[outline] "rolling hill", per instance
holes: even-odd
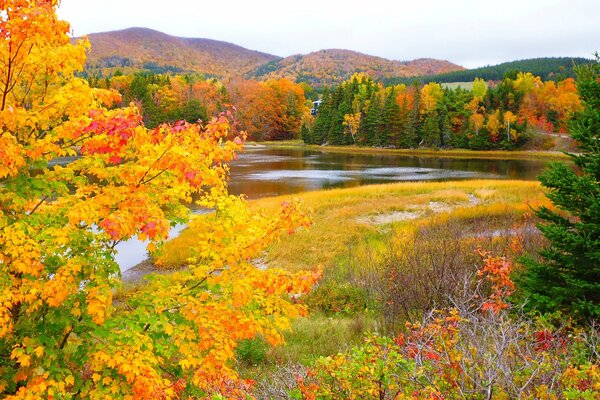
[[[396,61],[348,50],[330,49],[310,53],[305,55],[295,55],[278,60],[273,60],[257,68],[247,76],[262,79],[286,77],[298,82],[305,82],[315,86],[326,84],[338,83],[349,78],[354,72],[364,72],[378,79],[383,79],[395,77],[407,77],[463,70],[464,68],[444,60],[428,59],[419,59],[411,61]]]
[[[186,72],[192,71],[217,76],[223,76],[242,75],[267,62],[280,59],[273,55],[251,50],[226,42],[208,39],[176,37],[146,28],[130,28],[124,30],[90,34],[88,37],[92,46],[88,56],[88,70],[132,69],[137,70],[142,69],[163,71]]]
[[[419,59],[411,61],[395,61],[348,50],[333,49],[282,58],[269,54],[251,50],[226,42],[208,39],[175,37],[155,30],[144,28],[130,28],[123,30],[90,34],[88,37],[92,46],[88,56],[87,71],[93,73],[112,74],[118,69],[127,72],[143,70],[157,72],[197,72],[217,77],[245,76],[252,79],[265,80],[271,78],[286,77],[297,82],[306,82],[314,86],[341,82],[356,72],[365,72],[380,80],[395,77],[406,77],[462,70],[463,68],[447,61],[428,59]]]

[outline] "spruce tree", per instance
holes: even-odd
[[[330,93],[327,87],[323,90],[322,102],[317,112],[310,136],[310,144],[323,144],[327,139],[328,132],[331,125],[331,110],[332,106]]]
[[[362,137],[364,137],[364,144],[368,146],[379,146],[381,122],[380,124],[381,116],[380,96],[378,92],[374,92],[370,98],[365,116],[361,121],[359,128]]]
[[[570,155],[580,170],[578,174],[563,163],[555,163],[540,176],[540,181],[547,190],[547,196],[556,208],[541,207],[536,213],[541,220],[539,227],[544,236],[548,239],[549,245],[540,251],[541,260],[536,260],[531,256],[523,259],[524,269],[516,280],[528,299],[526,304],[542,312],[562,311],[581,319],[600,317],[600,66],[597,54],[596,63],[576,68],[578,78],[577,87],[584,109],[574,115],[570,124],[571,135],[578,141],[581,153]]]
[[[423,128],[422,144],[428,147],[439,147],[441,144],[441,136],[439,115],[437,108],[427,113],[424,120],[422,130]]]
[[[303,123],[301,127],[300,137],[303,142],[308,144],[312,144],[312,142],[310,132],[306,125],[306,124]]]
[[[385,146],[389,146],[391,145],[396,148],[398,147],[398,140],[402,126],[400,105],[398,104],[395,87],[392,87],[386,95],[382,114],[383,134],[381,142],[381,145]]]

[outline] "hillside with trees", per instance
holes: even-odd
[[[435,74],[464,69],[448,61],[431,59],[418,59],[411,61],[395,61],[348,50],[323,50],[305,55],[296,55],[284,58],[244,48],[231,43],[211,39],[175,37],[155,30],[144,28],[130,28],[123,30],[90,34],[88,38],[91,44],[86,65],[86,74],[101,77],[111,76],[117,71],[128,74],[137,72],[160,73],[199,73],[212,77],[224,78],[243,76],[249,79],[262,80],[285,78],[297,82],[304,82],[314,86],[322,86],[326,84],[340,83],[358,72],[365,72],[379,79]]]
[[[295,55],[278,60],[274,60],[259,67],[248,76],[261,79],[284,77],[299,82],[305,82],[312,86],[318,86],[329,85],[333,83],[339,83],[350,78],[355,73],[365,73],[378,79],[384,79],[394,77],[407,77],[461,70],[465,68],[444,60],[428,59],[418,59],[411,61],[396,61],[364,54],[355,51],[336,49],[329,49],[310,53],[305,55]]]
[[[558,81],[571,77],[575,77],[574,66],[588,64],[593,60],[577,57],[545,57],[531,59],[511,61],[491,66],[486,66],[477,68],[421,75],[415,78],[408,79],[401,76],[395,77],[384,81],[387,85],[400,84],[400,83],[409,84],[416,79],[423,84],[433,82],[443,83],[460,82],[470,82],[477,78],[487,81],[498,81],[503,79],[506,75],[515,77],[518,72],[528,72],[536,76],[540,76],[544,80],[553,80]]]
[[[169,35],[148,28],[130,28],[124,30],[90,34],[88,37],[91,44],[91,48],[88,54],[86,69],[94,73],[104,72],[104,76],[118,69],[126,71],[133,71],[146,70],[156,72],[197,72],[214,76],[229,76],[243,74],[267,62],[278,59],[276,56],[247,49],[237,45],[221,41],[199,38],[182,38]]]

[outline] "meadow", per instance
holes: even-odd
[[[295,319],[286,337],[286,345],[273,349],[266,349],[259,340],[242,346],[243,354],[238,357],[238,366],[243,376],[268,380],[276,370],[285,365],[309,365],[320,356],[328,356],[361,342],[366,332],[391,332],[408,318],[417,315],[431,304],[433,287],[425,295],[412,293],[409,300],[414,313],[405,314],[386,305],[386,297],[397,295],[391,287],[383,291],[391,260],[396,266],[399,257],[412,257],[411,263],[418,263],[417,259],[430,260],[420,264],[422,275],[405,276],[408,281],[402,289],[407,293],[411,282],[424,281],[446,269],[458,275],[473,272],[477,249],[483,248],[505,253],[516,236],[526,237],[528,248],[538,245],[540,240],[530,218],[531,208],[549,204],[538,182],[506,180],[473,180],[467,181],[404,183],[376,185],[302,193],[298,196],[302,207],[312,219],[312,226],[282,238],[270,246],[261,259],[254,260],[256,266],[298,271],[319,269],[324,272],[320,285],[301,301],[309,307],[309,317]],[[193,221],[180,236],[166,243],[157,262],[161,270],[176,270],[186,265],[186,259],[195,256],[194,245],[198,233]],[[274,212],[283,202],[291,200],[289,195],[251,201],[251,207],[267,214]],[[431,285],[440,283],[433,279]]]

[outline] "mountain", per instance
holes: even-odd
[[[447,61],[431,59],[419,59],[411,61],[395,61],[348,50],[333,49],[282,58],[269,54],[247,49],[230,43],[208,39],[175,37],[155,30],[144,28],[130,28],[123,30],[92,34],[88,35],[91,45],[87,65],[88,72],[114,73],[118,69],[128,72],[142,70],[157,72],[197,72],[219,77],[243,76],[261,80],[272,78],[286,77],[297,82],[306,82],[315,86],[337,83],[347,79],[356,72],[365,72],[379,79],[434,74],[465,69]]]
[[[298,82],[303,81],[315,86],[326,84],[338,83],[347,79],[356,72],[364,72],[376,78],[381,79],[396,77],[406,77],[447,72],[452,71],[463,70],[464,68],[448,61],[432,59],[419,59],[411,61],[396,61],[348,50],[334,49],[329,49],[310,53],[305,55],[295,55],[277,60],[273,60],[255,69],[248,77],[262,79],[286,77]]]
[[[573,69],[574,65],[581,65],[593,62],[591,59],[571,57],[545,57],[539,58],[519,60],[507,62],[495,65],[459,71],[455,71],[439,74],[424,74],[415,78],[408,79],[403,77],[398,77],[385,80],[385,84],[410,83],[416,79],[423,83],[436,82],[440,83],[459,82],[471,82],[476,78],[480,78],[487,81],[491,80],[493,81],[502,80],[505,74],[514,74],[517,72],[529,72],[534,75],[539,76],[544,80],[558,80],[570,77],[576,77]]]
[[[88,56],[87,66],[89,70],[141,69],[159,71],[172,71],[176,72],[189,71],[200,72],[208,75],[223,76],[243,75],[263,64],[280,58],[273,55],[251,50],[226,42],[208,39],[175,37],[155,30],[144,28],[130,28],[123,30],[90,34],[88,37],[92,46]]]

